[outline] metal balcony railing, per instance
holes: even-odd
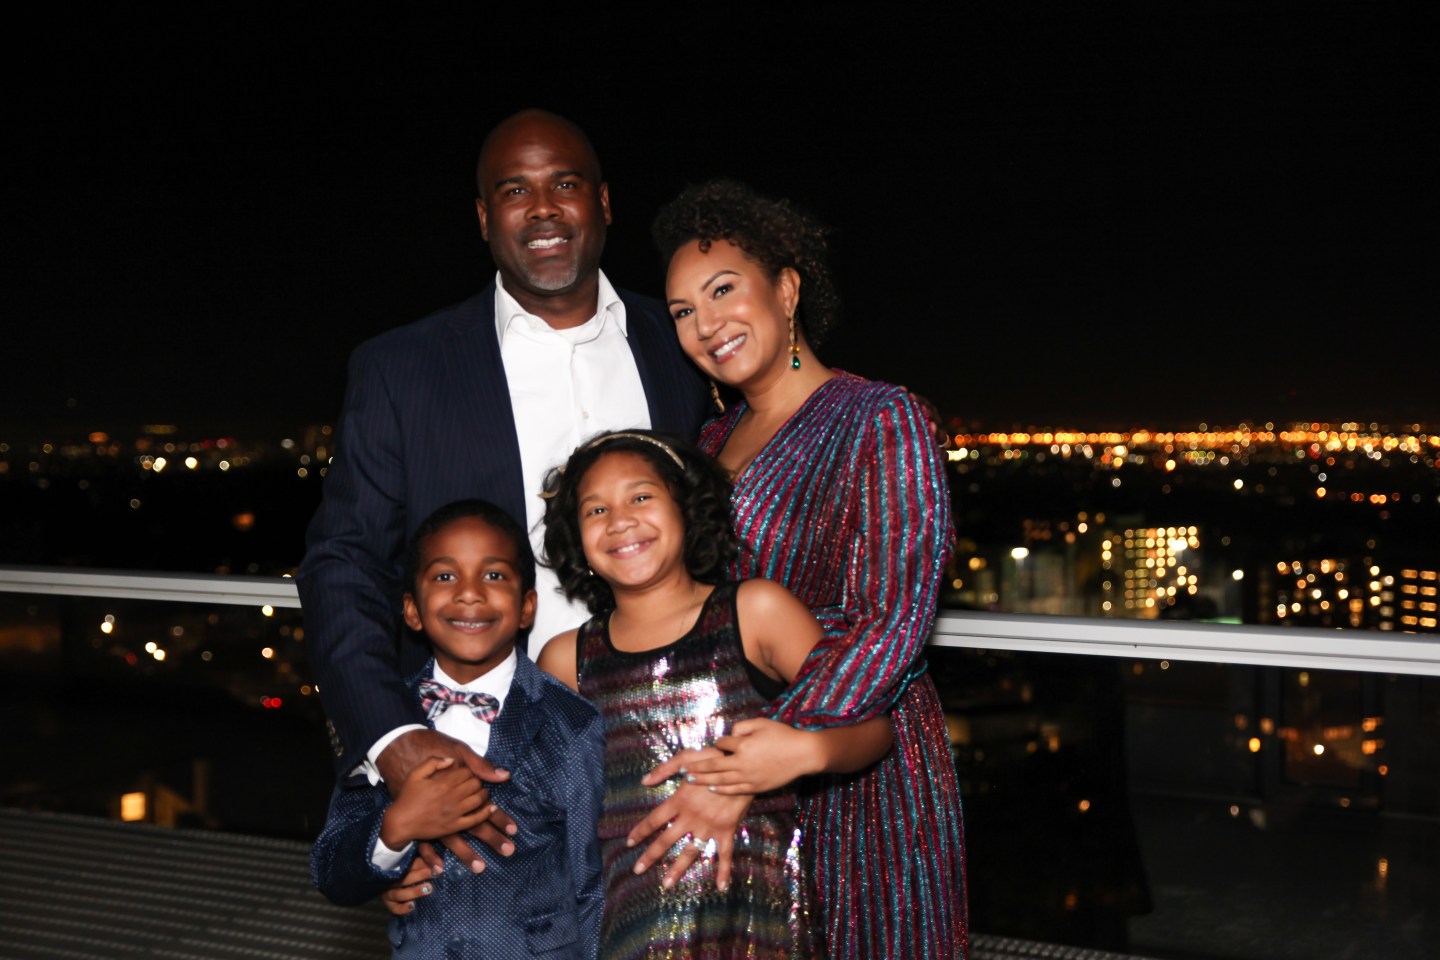
[[[1429,676],[1440,676],[1440,643],[1425,639],[1400,637],[1389,633],[1213,624],[944,611],[937,619],[930,641],[933,646],[1137,658]],[[299,608],[294,580],[273,577],[76,570],[61,568],[0,566],[0,592]]]

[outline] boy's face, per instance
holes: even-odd
[[[517,632],[532,625],[536,602],[535,590],[523,590],[513,544],[508,536],[479,518],[465,517],[446,525],[425,541],[413,591],[404,596],[404,617],[407,625],[428,635],[438,665],[457,682],[466,683],[480,676],[505,660],[513,649]]]

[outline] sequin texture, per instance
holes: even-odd
[[[826,632],[790,689],[770,708],[774,718],[806,728],[831,727],[889,713],[895,725],[895,750],[865,775],[828,778],[825,787],[801,796],[805,849],[816,887],[817,922],[832,958],[949,958],[965,956],[968,944],[960,795],[942,710],[922,654],[933,621],[943,569],[953,542],[949,496],[940,458],[919,410],[903,389],[841,373],[818,388],[735,479],[734,520],[743,548],[731,574],[739,579],[763,577],[782,583],[813,610]],[[706,426],[700,443],[706,451],[717,455],[747,407],[743,402]]]
[[[718,586],[708,598],[694,628],[673,644],[645,652],[618,651],[610,644],[607,617],[594,618],[580,630],[577,667],[580,692],[601,711],[606,733],[605,798],[600,827],[605,899],[600,956],[606,960],[681,960],[762,960],[818,956],[812,942],[794,793],[778,792],[757,797],[737,830],[731,888],[722,894],[714,887],[713,858],[705,857],[668,891],[661,886],[663,870],[658,866],[637,877],[632,868],[645,846],[626,848],[625,839],[633,826],[678,788],[677,779],[649,788],[639,782],[644,774],[678,750],[708,745],[739,720],[760,715],[766,705],[747,674],[735,610],[735,583]]]

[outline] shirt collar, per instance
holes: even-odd
[[[486,673],[468,683],[462,684],[449,677],[436,662],[433,667],[432,674],[434,680],[461,692],[482,692],[496,697],[502,707],[514,679],[518,658],[513,648],[506,659]]]
[[[508,330],[515,323],[525,323],[533,325],[546,326],[542,319],[526,311],[505,288],[502,278],[497,271],[495,282],[495,317],[497,340],[503,344]],[[624,303],[602,270],[598,272],[597,312],[588,322],[593,322],[598,318],[613,319],[621,333],[629,336]]]

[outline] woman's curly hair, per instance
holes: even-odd
[[[772,281],[787,267],[795,270],[801,279],[800,302],[796,315],[812,347],[818,346],[838,322],[839,302],[826,260],[828,229],[784,200],[766,199],[741,182],[721,179],[688,187],[659,212],[651,231],[666,265],[681,247],[697,239],[705,252],[715,240],[726,240],[741,248],[749,258],[762,266]]]
[[[726,565],[738,554],[738,541],[733,530],[730,512],[731,481],[718,463],[692,445],[652,430],[634,430],[603,433],[576,449],[564,466],[551,470],[545,479],[544,564],[554,570],[567,599],[583,601],[594,616],[614,608],[614,596],[609,584],[591,572],[584,550],[580,527],[579,492],[584,476],[602,457],[621,452],[639,455],[654,469],[678,504],[684,524],[683,552],[686,569],[696,581],[715,584],[724,578]],[[671,452],[684,465],[683,469],[670,457]]]

